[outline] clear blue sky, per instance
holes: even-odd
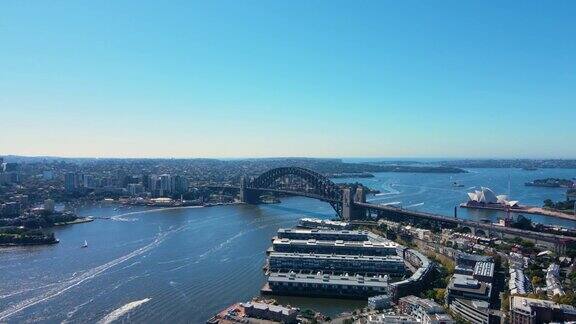
[[[41,1],[5,0],[0,2],[0,154],[76,156],[188,157],[332,156],[339,157],[576,157],[576,1],[200,1]]]

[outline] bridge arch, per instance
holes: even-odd
[[[301,167],[282,167],[273,169],[267,171],[255,178],[246,185],[248,190],[264,191],[267,189],[275,190],[272,186],[277,179],[290,175],[293,175],[304,180],[308,184],[312,187],[312,191],[303,196],[308,196],[329,202],[338,214],[341,215],[342,209],[342,189],[328,178],[321,174]]]
[[[341,201],[342,197],[342,191],[336,184],[326,177],[316,172],[304,168],[296,167],[280,167],[265,172],[250,182],[249,187],[251,188],[264,189],[272,189],[271,185],[278,179],[288,175],[294,175],[304,180],[314,188],[314,193],[323,197],[327,200],[336,200]]]

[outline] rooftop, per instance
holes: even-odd
[[[271,312],[278,313],[288,316],[298,311],[297,309],[281,306],[274,305],[265,303],[255,302],[247,302],[240,305],[246,308],[252,308],[262,310],[267,310]]]
[[[354,276],[324,274],[320,272],[316,274],[303,274],[291,272],[290,273],[276,272],[270,272],[268,279],[269,283],[276,282],[296,282],[314,284],[331,284],[336,285],[359,286],[363,286],[387,288],[388,286],[388,281],[387,276],[362,276],[358,275]]]
[[[338,240],[334,241],[322,240],[311,239],[305,240],[292,239],[284,238],[277,238],[273,240],[273,245],[306,245],[329,246],[347,246],[354,247],[377,248],[397,248],[398,244],[390,241],[386,242],[357,241],[348,241]]]
[[[448,285],[449,290],[461,291],[478,295],[487,296],[489,295],[491,287],[492,286],[488,283],[481,282],[475,279],[471,276],[467,275],[454,274],[451,279]]]
[[[488,256],[473,254],[461,252],[459,252],[456,257],[456,260],[458,264],[470,262],[488,262],[493,261],[492,257]]]
[[[473,274],[476,275],[487,277],[493,277],[494,273],[494,263],[492,262],[486,262],[482,261],[476,263]]]
[[[519,310],[527,313],[531,313],[533,308],[547,308],[561,310],[566,313],[576,314],[576,308],[570,305],[558,304],[552,301],[546,300],[541,300],[537,299],[518,296],[511,296],[510,309],[513,310]]]
[[[419,323],[419,322],[415,317],[406,315],[391,315],[379,314],[377,315],[369,315],[368,318],[368,323],[370,324],[389,323],[402,323],[404,324]]]
[[[414,305],[420,306],[425,312],[429,314],[438,313],[443,313],[444,311],[443,307],[434,301],[429,299],[420,298],[416,296],[410,295],[411,296],[406,296],[399,299],[399,302],[402,302]]]
[[[350,224],[346,222],[337,221],[325,220],[314,218],[304,218],[300,219],[301,224],[302,223],[312,223],[320,225],[323,224],[346,227]]]
[[[486,301],[478,300],[470,300],[458,298],[456,298],[455,301],[465,304],[473,308],[478,309],[489,309],[490,304]]]
[[[269,254],[269,258],[283,258],[306,259],[316,259],[339,260],[369,261],[380,262],[403,262],[402,257],[396,255],[378,256],[354,255],[330,254],[303,253],[278,252],[274,251]]]
[[[456,265],[455,268],[455,272],[458,273],[464,273],[472,275],[474,272],[474,268],[469,266],[461,265]]]
[[[355,235],[353,234],[362,235],[366,235],[370,232],[366,231],[348,230],[319,229],[315,228],[314,229],[298,228],[297,228],[279,228],[278,230],[279,234],[281,232],[304,233],[316,233],[339,234],[350,234]]]
[[[510,273],[509,285],[509,289],[512,295],[513,294],[524,294],[528,291],[526,290],[527,284],[527,280],[524,274],[522,269],[514,268],[510,268],[509,275]]]
[[[449,315],[444,313],[437,313],[428,315],[430,317],[430,321],[433,323],[434,323],[453,322],[453,318]]]

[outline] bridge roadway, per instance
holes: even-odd
[[[255,190],[263,192],[272,192],[285,194],[297,196],[301,196],[315,199],[327,202],[334,203],[341,203],[341,201],[321,195],[311,193],[296,191],[280,189],[260,188],[249,188],[247,189]],[[237,186],[226,186],[211,185],[202,187],[205,188],[215,190],[231,190],[238,191],[241,189]]]
[[[329,198],[321,195],[311,193],[294,191],[289,190],[277,189],[252,188],[250,189],[268,192],[272,192],[285,194],[297,196],[301,196],[315,199],[327,202],[334,203],[341,203],[341,201],[334,199]]]
[[[369,210],[382,211],[391,213],[404,215],[408,217],[424,219],[446,224],[450,224],[462,227],[466,227],[483,230],[487,233],[492,232],[498,232],[515,236],[529,238],[535,240],[544,241],[552,243],[557,243],[561,241],[574,241],[576,238],[567,236],[554,234],[531,231],[508,227],[494,225],[486,223],[455,218],[445,217],[440,215],[424,212],[409,210],[396,207],[370,204],[370,203],[355,202],[355,205]]]
[[[408,217],[406,218],[425,219],[440,223],[455,225],[461,227],[468,227],[471,229],[480,229],[488,233],[495,232],[552,243],[558,243],[571,241],[575,241],[576,238],[562,235],[538,232],[531,231],[508,227],[498,226],[491,224],[480,222],[448,217],[436,214],[399,208],[391,206],[377,205],[364,202],[354,201],[353,206],[368,210],[385,212]],[[302,192],[278,189],[264,188],[251,188],[249,189],[264,192],[274,192],[292,195],[308,197],[335,204],[342,203],[342,202],[325,196],[311,193]],[[207,188],[218,189],[240,190],[240,188],[235,186],[207,186]],[[375,224],[375,221],[369,224]]]

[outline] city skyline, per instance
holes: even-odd
[[[576,1],[535,1],[317,0],[313,1],[81,0],[0,0],[0,267],[0,314],[0,323],[259,323],[433,323],[456,324],[576,322]]]
[[[549,3],[496,3],[489,7],[476,2],[449,1],[432,5],[421,1],[394,3],[369,2],[353,5],[342,1],[309,3],[174,2],[168,5],[144,1],[98,3],[65,1],[58,3],[7,1],[0,6],[0,41],[7,46],[0,54],[0,108],[0,155],[81,157],[156,158],[362,157],[371,158],[576,158],[574,139],[576,89],[576,45],[572,40],[576,24],[572,18],[576,4],[565,0]]]

